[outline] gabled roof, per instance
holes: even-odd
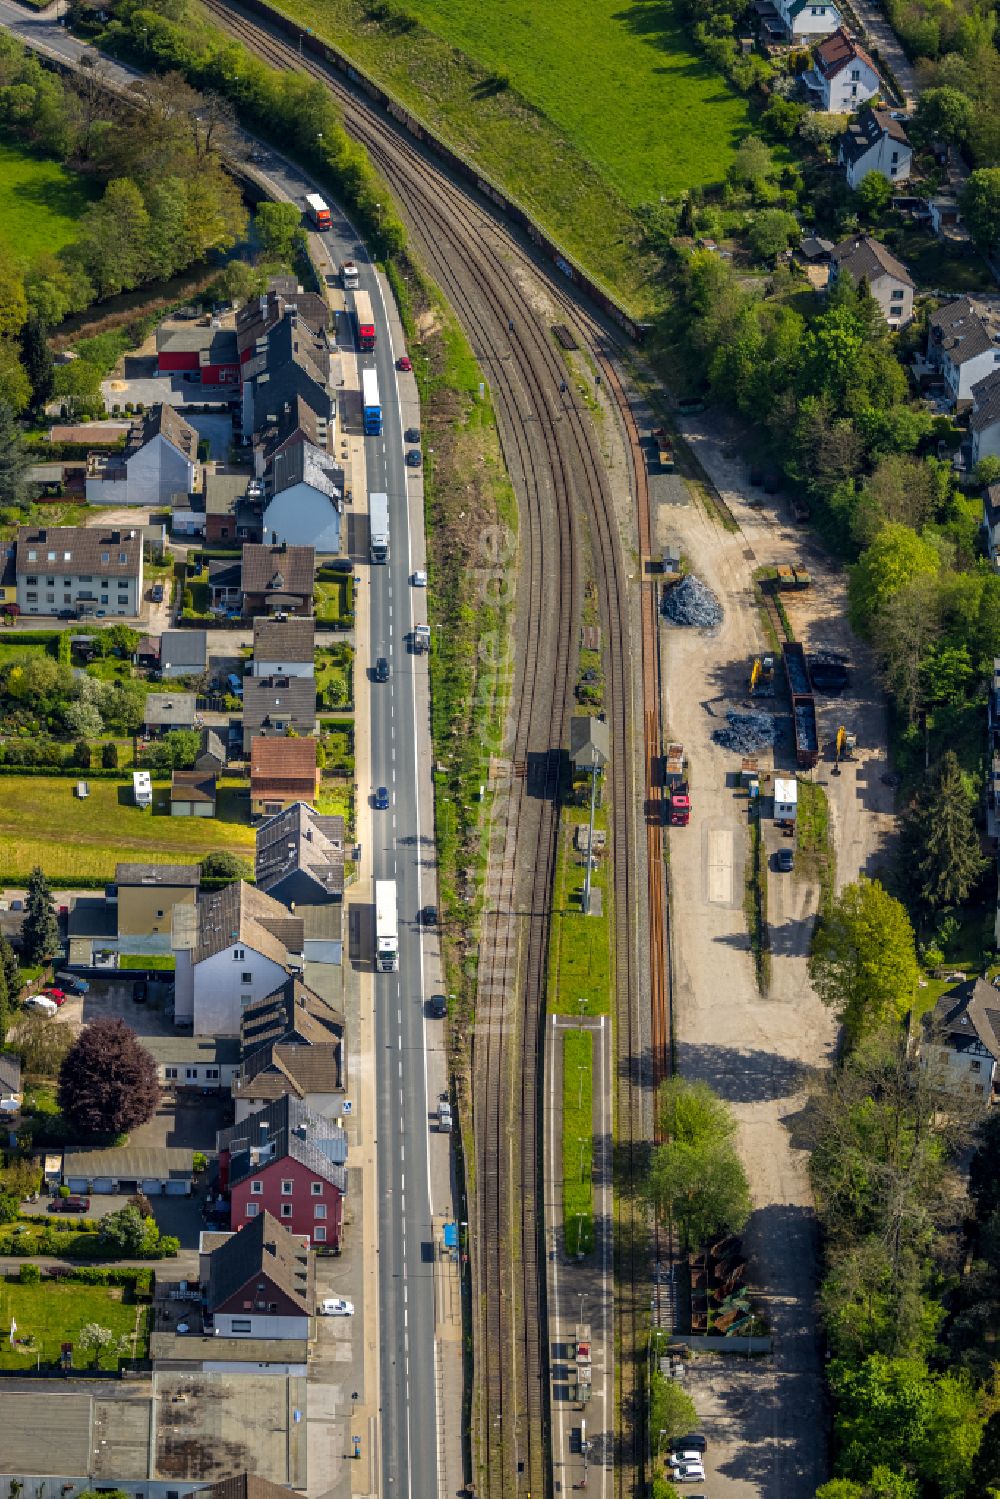
[[[292,309],[296,311],[299,318],[316,333],[321,333],[327,326],[330,315],[328,306],[321,294],[305,291],[300,287],[287,286],[274,288],[256,298],[250,299],[236,314],[236,334],[241,356],[247,350],[255,347],[258,341]]]
[[[21,1060],[19,1056],[7,1053],[0,1053],[0,1097],[15,1095],[21,1093]]]
[[[196,939],[191,961],[198,963],[236,944],[246,946],[284,967],[292,954],[301,953],[303,938],[301,920],[291,917],[285,907],[269,896],[243,881],[238,881],[220,890],[203,896],[196,909]]]
[[[315,651],[315,621],[310,617],[295,617],[283,620],[258,615],[253,622],[253,656],[258,661],[305,663],[313,663]]]
[[[988,486],[983,496],[984,518],[984,523],[992,534],[1000,521],[1000,481]]]
[[[283,985],[265,998],[247,1007],[242,1013],[240,1039],[244,1061],[261,1049],[273,1043],[287,1042],[306,1045],[325,1044],[342,1037],[344,1032],[344,1016],[330,1006],[298,978],[290,976]]]
[[[135,450],[145,446],[157,436],[161,436],[172,444],[182,456],[191,461],[196,461],[199,436],[196,429],[181,417],[174,407],[166,403],[160,403],[147,411],[139,429]]]
[[[973,409],[970,421],[971,429],[979,433],[1000,422],[1000,367],[972,386]]]
[[[338,510],[343,509],[344,477],[343,469],[328,455],[315,445],[299,436],[285,444],[275,453],[270,466],[271,493],[275,496],[302,482],[332,501]]]
[[[993,349],[1000,353],[1000,300],[990,300],[983,298],[961,297],[929,314],[928,325],[933,345],[945,351],[952,365],[960,365]]]
[[[878,69],[869,55],[847,32],[844,27],[840,27],[830,36],[818,44],[815,50],[816,70],[827,81],[831,80],[846,67],[858,60],[866,64],[879,77]]]
[[[200,882],[200,867],[196,864],[162,864],[126,863],[116,864],[115,883],[118,887],[172,887],[197,888]]]
[[[306,400],[297,394],[289,401],[287,410],[283,407],[276,422],[267,424],[257,430],[254,438],[255,444],[263,455],[265,466],[282,447],[301,437],[321,448],[325,445],[320,439],[321,424],[317,414]]]
[[[218,1481],[184,1495],[182,1499],[291,1499],[290,1490],[282,1486],[248,1473]]]
[[[1000,991],[984,979],[980,978],[961,985],[940,997],[932,1013],[931,1024],[955,1050],[966,1050],[976,1042],[984,1047],[994,1059],[1000,1059]]]
[[[277,1098],[288,1092],[305,1101],[310,1094],[340,1092],[344,1086],[342,1068],[343,1042],[333,1040],[306,1045],[290,1042],[269,1044],[253,1053],[243,1065],[239,1077],[233,1084],[234,1097],[240,1094],[257,1098]]]
[[[610,749],[610,731],[606,722],[591,716],[576,716],[570,719],[570,757],[576,766],[587,769],[592,765],[595,754],[598,767],[605,765],[609,759]]]
[[[285,1094],[236,1124],[218,1133],[218,1148],[230,1150],[230,1181],[233,1186],[255,1176],[263,1169],[287,1159],[293,1160],[318,1177],[331,1183],[344,1193],[347,1187],[346,1162],[348,1148],[346,1134],[332,1122],[308,1109],[299,1099]]]
[[[219,734],[211,727],[202,728],[198,754],[198,759],[211,758],[221,766],[225,766],[227,762],[227,755],[226,748]]]
[[[160,638],[160,660],[163,667],[191,666],[193,675],[204,670],[208,659],[207,631],[199,629],[166,630]]]
[[[342,894],[344,886],[344,819],[340,816],[326,816],[319,814],[303,802],[299,801],[262,824],[257,830],[255,870],[258,888],[269,890],[294,872],[301,871],[309,876],[330,896]]]
[[[891,111],[866,105],[861,110],[856,120],[849,123],[840,143],[841,158],[845,163],[852,164],[859,160],[885,137],[908,149],[909,141],[902,123],[894,117]]]
[[[124,530],[102,527],[23,527],[18,528],[16,550],[16,575],[39,571],[61,575],[93,574],[100,577],[136,577],[141,564],[142,534],[138,527]]]
[[[313,594],[315,571],[315,548],[307,546],[274,545],[246,543],[242,553],[242,587],[245,594],[266,594],[270,592],[299,596],[311,600]]]
[[[849,237],[836,246],[833,253],[833,261],[839,272],[845,274],[856,284],[865,279],[871,284],[885,274],[904,285],[913,288],[915,284],[907,269],[881,242],[869,235]]]
[[[171,802],[193,802],[214,804],[216,800],[216,777],[212,771],[184,770],[174,769],[172,773],[170,797]]]
[[[316,720],[316,683],[313,677],[280,676],[246,677],[243,683],[243,733],[258,731],[271,726],[274,720],[288,721],[301,732],[312,734]],[[315,743],[312,750],[315,763]]]
[[[261,1279],[270,1282],[299,1306],[302,1315],[312,1315],[309,1250],[265,1210],[210,1253],[206,1307],[211,1313],[253,1282],[254,1290]]]

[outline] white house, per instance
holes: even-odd
[[[195,907],[175,907],[172,924],[172,945],[175,955],[175,1023],[193,1023],[195,1035],[238,1036],[243,1010],[279,989],[291,970],[302,971],[303,923],[278,902],[242,881],[218,891],[204,896]]]
[[[855,191],[870,173],[877,172],[892,183],[906,181],[911,173],[912,150],[903,124],[888,110],[865,106],[856,119],[849,124],[840,142],[839,161],[845,168],[848,185]]]
[[[1000,457],[1000,367],[971,388],[973,405],[970,421],[972,464],[977,465],[984,457]]]
[[[100,611],[105,615],[133,618],[140,614],[143,589],[143,543],[141,530],[133,528],[126,531],[101,527],[26,527],[19,527],[13,556],[17,602],[22,614],[55,615],[69,608],[81,617],[94,616]]]
[[[781,825],[794,824],[797,816],[797,782],[795,778],[774,777],[774,821]]]
[[[808,41],[825,36],[840,26],[842,17],[838,8],[827,0],[756,0],[754,8],[761,22],[763,39],[774,44],[782,45],[792,41]]]
[[[311,546],[319,554],[338,554],[341,549],[341,530],[344,490],[344,472],[329,455],[303,437],[281,447],[273,456],[265,478],[267,497],[262,518],[262,532],[266,542]]]
[[[921,1050],[921,1062],[940,1085],[947,1090],[988,1105],[992,1097],[1000,1048],[1000,992],[990,983],[981,978],[960,985],[940,998],[930,1018]]]
[[[171,509],[173,496],[190,494],[196,487],[198,475],[198,432],[171,406],[165,403],[154,407],[133,425],[123,453],[92,453],[87,461],[86,500],[94,504],[160,506]]]
[[[866,51],[841,27],[817,46],[814,53],[814,69],[803,77],[803,81],[821,109],[826,112],[850,114],[881,92],[882,81],[874,63]]]
[[[314,677],[315,628],[312,617],[291,617],[284,619],[256,616],[253,623],[253,642],[252,675],[260,677],[283,676]]]
[[[215,1337],[266,1340],[307,1340],[310,1334],[310,1321],[315,1302],[314,1257],[310,1256],[308,1243],[291,1233],[266,1210],[247,1222],[245,1228],[226,1236],[210,1236],[222,1242],[200,1254],[200,1273],[204,1310],[211,1319]]]
[[[1000,301],[978,297],[964,296],[936,310],[928,319],[927,362],[941,373],[952,401],[958,403],[971,401],[973,388],[1000,366]]]
[[[865,281],[873,298],[878,304],[890,328],[896,329],[905,326],[913,317],[915,283],[904,265],[879,241],[868,235],[858,235],[843,241],[833,250],[831,272],[832,278],[847,277],[855,286]]]

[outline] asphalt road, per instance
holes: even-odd
[[[429,1106],[426,1077],[423,942],[417,913],[434,895],[421,889],[422,837],[429,852],[433,834],[429,789],[421,803],[417,764],[415,670],[426,671],[426,664],[408,653],[407,636],[411,627],[410,548],[402,426],[387,319],[374,268],[350,225],[335,211],[328,258],[354,258],[359,264],[361,285],[371,296],[378,329],[378,349],[358,362],[377,366],[384,418],[383,436],[365,439],[368,490],[388,493],[390,510],[390,562],[371,568],[371,656],[387,655],[392,670],[388,684],[374,686],[371,694],[372,780],[390,790],[391,810],[374,814],[373,855],[375,878],[398,880],[400,964],[398,973],[375,976],[378,1109],[378,1161],[380,1234],[381,1468],[383,1499],[434,1499],[439,1494],[431,1189],[429,1163]],[[9,0],[0,0],[0,23],[29,43],[74,61],[93,52],[46,18],[27,14]],[[254,169],[287,197],[298,202],[315,187],[275,153],[261,146]],[[120,83],[140,75],[133,69],[105,61],[101,66]]]

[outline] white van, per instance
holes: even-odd
[[[43,1014],[51,1018],[57,1014],[59,1006],[53,1000],[41,995],[28,997],[24,1002],[24,1009],[30,1012]]]

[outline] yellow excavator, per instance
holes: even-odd
[[[773,689],[773,681],[774,661],[772,655],[755,656],[752,661],[749,682],[749,691],[751,695],[767,692]]]

